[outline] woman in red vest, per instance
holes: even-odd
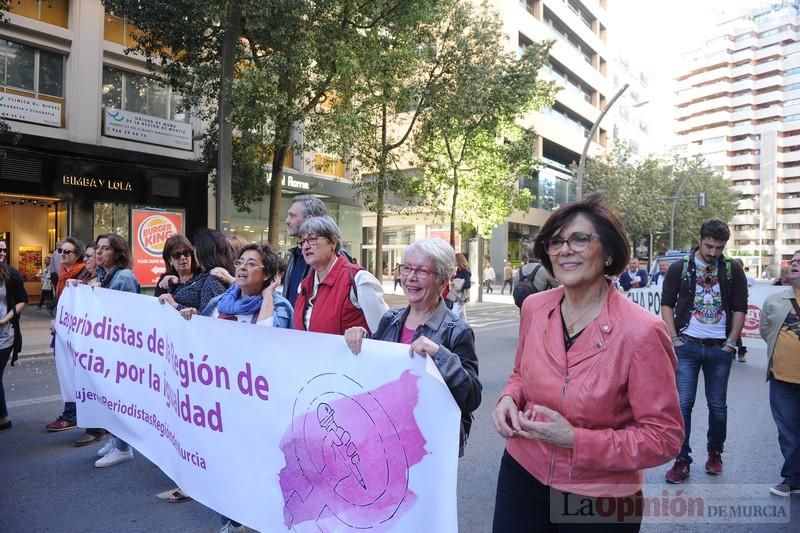
[[[383,298],[383,290],[379,281],[361,266],[351,263],[341,251],[341,233],[335,221],[329,216],[307,218],[300,229],[298,243],[304,258],[311,270],[301,283],[299,293],[294,306],[294,329],[342,335],[346,329],[359,325],[371,331],[376,330],[382,316],[388,307]]]

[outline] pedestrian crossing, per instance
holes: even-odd
[[[476,331],[484,331],[496,329],[507,328],[512,331],[518,329],[519,319],[519,311],[517,307],[513,305],[498,303],[477,303],[475,304],[467,304],[466,311],[468,324]]]

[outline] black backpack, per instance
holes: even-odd
[[[522,276],[521,268],[520,270],[519,279],[513,289],[512,293],[515,305],[521,309],[524,300],[530,295],[538,292],[534,284],[535,277],[538,271],[543,266],[539,263],[528,276]]]

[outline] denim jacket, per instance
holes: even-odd
[[[106,276],[114,272],[113,277],[111,281],[106,288],[113,290],[119,290],[125,292],[140,293],[140,286],[131,269],[127,268],[123,269],[114,269],[107,271],[102,267],[97,266],[96,275],[98,280],[102,284]]]
[[[438,307],[425,322],[416,328],[413,339],[424,336],[440,346],[433,360],[462,413],[459,447],[459,456],[462,456],[472,421],[472,412],[480,406],[482,386],[478,376],[478,360],[476,355],[474,334],[471,328],[445,305],[444,301],[440,298]],[[403,327],[410,310],[409,307],[391,309],[384,314],[372,339],[394,342],[399,342]]]

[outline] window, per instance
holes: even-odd
[[[784,87],[783,90],[784,92],[788,92],[788,91],[800,89],[800,83],[794,83]]]
[[[800,73],[800,67],[796,67],[789,69],[784,72],[784,76],[787,76],[796,74]]]
[[[787,122],[793,121],[800,120],[800,114],[791,114],[793,115],[789,115],[785,116],[784,121]]]
[[[68,25],[69,0],[12,0],[9,4],[8,11],[14,14],[48,23],[66,28]]]
[[[60,54],[38,49],[15,42],[0,39],[0,84],[10,88],[25,91],[36,95],[40,94],[55,97],[62,98],[64,89],[64,56]]]
[[[102,101],[104,106],[111,107],[160,118],[185,122],[189,121],[189,113],[181,108],[182,97],[170,88],[146,76],[121,70],[108,66],[103,66],[103,72]]]

